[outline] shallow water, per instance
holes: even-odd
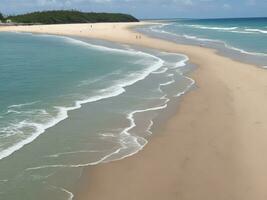
[[[126,46],[84,41],[78,39],[55,36],[11,33],[0,33],[0,85],[0,199],[24,200],[48,199],[59,200],[73,198],[72,192],[81,174],[82,167],[124,158],[140,151],[147,142],[147,138],[152,134],[155,123],[160,120],[162,111],[167,110],[168,106],[174,102],[194,85],[194,80],[183,75],[191,68],[187,64],[188,58],[183,55],[166,53]]]
[[[222,54],[240,61],[257,65],[261,67],[267,67],[267,18],[244,18],[242,19],[194,19],[166,21],[159,25],[154,25],[149,27],[138,28],[139,31],[158,37],[174,41],[175,42],[185,44],[190,44],[209,47],[217,49]]]

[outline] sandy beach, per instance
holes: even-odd
[[[217,54],[215,50],[195,46],[181,45],[145,36],[130,30],[133,26],[146,24],[142,23],[118,23],[59,25],[18,26],[0,27],[0,31],[15,31],[85,37],[101,39],[128,44],[133,44],[165,51],[183,53],[189,56],[191,62],[198,66],[191,76],[196,80],[197,88],[184,96],[175,116],[170,119],[165,125],[152,136],[144,150],[133,156],[120,161],[99,165],[85,169],[80,183],[77,187],[77,191],[75,195],[75,200],[87,200],[91,199],[102,200],[112,199],[117,200],[123,199],[137,200],[194,200],[198,199],[203,200],[267,200],[267,158],[264,154],[267,150],[267,125],[265,121],[267,110],[266,102],[267,96],[267,71],[255,66],[235,61]]]

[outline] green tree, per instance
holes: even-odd
[[[4,19],[4,17],[0,11],[0,21],[3,21]]]
[[[29,23],[54,24],[77,23],[86,23],[107,22],[136,22],[139,20],[128,14],[114,13],[86,13],[73,10],[70,11],[66,10],[58,10],[56,11],[49,11],[37,12],[29,13],[21,15],[14,16],[10,16],[7,18],[13,21],[13,22],[22,23]]]

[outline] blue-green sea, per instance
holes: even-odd
[[[170,104],[177,102],[181,96],[194,85],[194,81],[185,75],[192,67],[188,63],[188,59],[185,55],[175,54],[97,41],[88,41],[83,39],[46,35],[39,35],[16,33],[0,33],[0,178],[0,200],[7,200],[63,200],[72,199],[84,166],[95,165],[99,163],[117,160],[131,155],[141,150],[148,141],[148,137],[153,133],[155,127],[167,110],[171,108]]]
[[[267,18],[235,18],[233,19],[182,19],[161,21],[162,23],[158,25],[154,25],[149,28],[146,27],[141,29],[141,31],[154,36],[172,40],[173,41],[178,43],[198,45],[215,48],[222,54],[241,61],[255,64],[262,67],[267,67]]]

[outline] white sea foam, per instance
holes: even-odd
[[[267,56],[267,54],[263,53],[253,52],[246,51],[242,49],[237,48],[230,45],[223,41],[219,40],[210,39],[204,38],[200,38],[195,36],[185,35],[186,34],[182,35],[179,35],[177,34],[164,31],[160,31],[163,33],[171,35],[180,37],[182,36],[187,39],[190,39],[198,41],[208,42],[212,42],[219,43],[223,44],[226,48],[234,50],[244,54],[252,55],[257,56]]]
[[[100,133],[101,136],[106,137],[116,137],[116,135],[112,133]]]
[[[173,80],[163,83],[161,83],[160,86],[166,86],[171,84],[175,82],[175,80]]]
[[[21,108],[21,107],[33,105],[39,102],[40,101],[33,101],[35,102],[30,102],[21,104],[17,104],[8,106],[8,108]]]
[[[26,115],[41,114],[45,115],[48,114],[46,110],[42,109],[36,109],[25,111],[27,110],[21,110],[20,111],[21,107],[16,107],[18,108],[13,107],[13,109],[9,108],[5,114],[6,115],[12,113]],[[18,110],[15,110],[16,109]]]
[[[82,150],[80,151],[67,152],[59,153],[55,154],[46,156],[44,157],[51,158],[56,158],[61,156],[74,154],[87,153],[93,153],[102,152],[106,152],[104,151],[90,150],[91,151],[86,150],[82,151]]]
[[[260,33],[267,34],[267,30],[257,29],[244,29],[247,31],[251,32],[255,32]]]
[[[241,30],[237,30],[235,31],[231,31],[229,32],[236,33],[249,34],[258,34],[255,32],[245,31]]]
[[[27,168],[26,171],[37,170],[48,168],[72,168],[89,166],[107,162],[110,161],[120,160],[135,154],[141,150],[142,150],[145,145],[147,144],[147,140],[141,137],[133,135],[130,134],[130,130],[132,130],[136,126],[135,122],[134,117],[135,114],[140,113],[151,111],[155,111],[163,109],[167,107],[167,102],[168,104],[169,99],[166,99],[164,103],[162,105],[150,108],[138,110],[133,111],[127,115],[127,119],[129,120],[130,124],[129,126],[122,131],[121,130],[120,136],[120,140],[121,148],[119,148],[113,152],[109,154],[106,155],[97,161],[89,163],[80,164],[66,165],[46,165],[35,167]],[[123,155],[116,159],[107,160],[111,157],[117,154],[126,149],[130,148],[134,146],[134,150],[131,153]],[[152,125],[150,124],[146,132],[150,132],[150,128],[151,128],[153,124]]]
[[[25,125],[28,125],[27,121],[23,120],[24,121],[21,121],[17,123],[10,123],[9,126],[0,128],[0,138],[6,138],[16,134],[21,134],[24,132],[21,129],[25,127]]]
[[[154,124],[152,120],[150,120],[150,124],[148,125],[147,132],[150,134],[148,135],[152,135],[153,134],[151,130],[151,128],[152,128]]]
[[[22,112],[10,109],[8,109],[6,113],[6,114],[13,113],[20,114]]]
[[[226,48],[234,50],[239,52],[243,54],[258,56],[267,56],[267,54],[265,53],[252,52],[237,48],[232,46],[221,40],[217,40],[205,38],[201,38],[196,36],[189,35],[183,34],[185,35],[181,35],[170,32],[163,30],[159,30],[155,28],[159,28],[159,26],[153,26],[155,27],[150,27],[150,31],[151,29],[152,31],[166,34],[178,37],[184,37],[184,38],[198,41],[207,42],[212,42],[219,43],[223,44]],[[231,27],[230,31],[236,30],[232,28],[239,28],[237,27]],[[161,28],[163,27],[165,26],[161,26]],[[192,26],[191,24],[190,26]],[[227,29],[229,29],[228,27]]]
[[[187,26],[196,28],[201,29],[216,30],[220,30],[224,31],[235,30],[239,28],[237,27],[218,27],[208,26],[194,25],[185,25]]]
[[[242,49],[237,48],[230,45],[225,42],[224,41],[211,39],[201,38],[195,36],[183,35],[185,38],[190,39],[196,40],[199,41],[213,42],[223,44],[226,48],[234,50],[239,52],[243,54],[245,54],[257,56],[267,56],[267,54],[263,53],[253,52],[246,51]]]
[[[185,55],[183,55],[184,59],[176,63],[176,65],[171,69],[179,68],[185,66],[186,62],[188,62],[189,58]],[[180,53],[179,55],[181,55]]]
[[[225,46],[226,47],[233,50],[238,51],[244,54],[252,55],[257,56],[267,56],[267,54],[265,53],[261,53],[255,52],[245,51],[245,50],[234,47],[224,42],[223,42]]]
[[[160,70],[152,72],[154,74],[160,74],[164,73],[169,69],[166,67],[161,68]]]
[[[48,186],[53,189],[61,191],[65,193],[66,195],[67,193],[67,199],[65,200],[73,200],[74,196],[74,194],[68,190],[64,188],[55,186],[53,185]]]
[[[113,75],[116,75],[121,73],[121,70],[117,70],[113,72],[99,77],[94,79],[91,78],[91,79],[81,81],[79,85],[77,86],[79,87],[86,86],[102,81],[107,78]]]
[[[175,75],[171,73],[170,73],[166,75],[168,76],[166,77],[173,77]]]
[[[64,188],[61,188],[61,191],[65,192],[68,196],[67,200],[72,200],[74,198],[74,194],[73,193],[69,191]]]
[[[24,121],[21,122],[17,125],[19,126],[30,127],[35,128],[36,132],[29,137],[23,140],[22,140],[14,145],[0,151],[0,160],[10,155],[16,151],[20,149],[25,145],[30,143],[33,141],[48,128],[53,126],[59,122],[66,118],[66,117],[60,114],[59,114],[57,118],[52,120],[46,124],[41,124]],[[16,130],[18,130],[17,128]]]
[[[62,36],[54,36],[60,38],[65,39],[65,41],[70,43],[73,44],[77,45],[91,48],[97,50],[107,52],[123,54],[132,55],[138,55],[152,57],[156,57],[152,55],[141,51],[132,50],[132,49],[127,50],[125,49],[117,49],[109,47],[97,45],[89,43],[83,41],[68,37]]]
[[[182,35],[184,38],[189,39],[200,41],[213,42],[217,42],[222,43],[222,41],[213,39],[202,38],[196,37],[198,36],[194,36],[183,34],[185,35]],[[179,36],[181,35],[176,35]]]
[[[188,84],[187,87],[185,89],[177,94],[176,97],[179,97],[187,93],[195,84],[195,80],[191,79],[193,78],[186,77],[190,82],[189,86]]]
[[[195,80],[189,77],[183,75],[183,73],[179,71],[177,71],[179,74],[185,78],[190,81],[190,84],[186,86],[186,87],[183,91],[178,93],[176,96],[177,97],[181,96],[187,93],[192,87],[193,86],[195,85]],[[173,53],[169,53],[172,54],[176,54],[180,56],[184,57],[184,59],[178,62],[177,61],[176,67],[172,68],[173,69],[185,66],[187,64],[185,63],[189,61],[189,60],[188,56],[181,54]],[[163,86],[171,84],[175,82],[173,78],[172,81],[167,82],[162,84],[159,85],[162,86]],[[173,77],[175,75],[173,74],[168,74],[172,76],[169,77]],[[161,88],[160,90],[162,91]]]

